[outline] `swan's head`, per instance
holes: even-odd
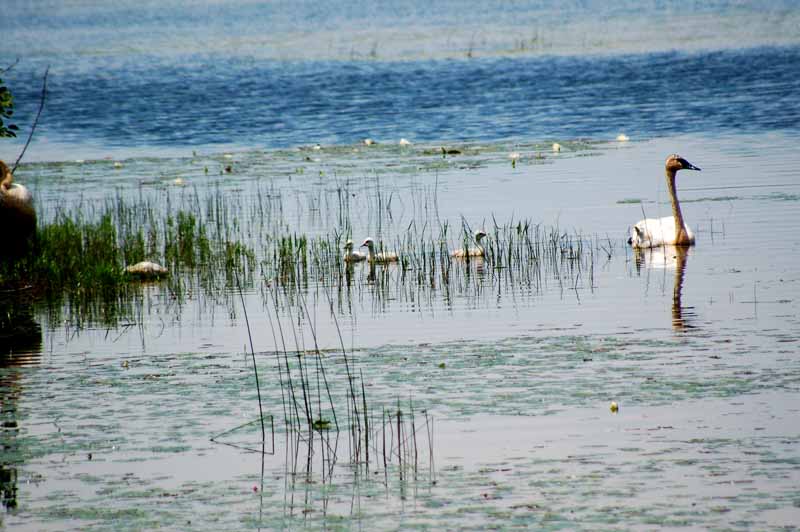
[[[354,244],[352,240],[350,239],[348,239],[345,243],[343,247],[344,250],[348,251],[352,251]]]
[[[370,249],[374,248],[374,241],[371,237],[367,237],[363,242],[360,247],[367,247]]]
[[[700,171],[701,169],[695,166],[690,163],[684,158],[677,154],[672,154],[667,158],[666,163],[666,169],[671,171],[686,170],[693,170]]]
[[[482,230],[478,230],[477,232],[476,230],[474,237],[475,237],[475,241],[479,243],[481,240],[487,236],[486,232]]]

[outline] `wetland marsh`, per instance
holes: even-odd
[[[567,6],[575,25],[556,25],[533,40],[522,23],[472,33],[474,18],[443,17],[449,37],[423,23],[423,13],[402,15],[422,29],[416,45],[400,39],[388,14],[347,41],[332,29],[304,39],[281,17],[269,22],[282,39],[255,36],[249,24],[201,53],[183,22],[153,39],[179,46],[166,50],[123,31],[128,48],[93,51],[126,15],[116,10],[87,35],[82,6],[67,7],[62,21],[45,17],[36,23],[62,36],[63,50],[43,39],[3,80],[18,83],[19,124],[34,112],[37,67],[58,58],[42,129],[14,177],[34,191],[41,235],[62,238],[62,252],[45,263],[76,272],[63,289],[20,290],[24,277],[0,297],[4,343],[0,355],[2,528],[11,530],[460,529],[794,529],[800,521],[800,221],[798,40],[781,2],[773,3],[773,17],[756,17],[745,42],[738,43],[715,25],[676,51],[654,37],[642,51],[623,35],[601,39],[580,6]],[[689,249],[661,248],[634,253],[625,240],[634,221],[670,214],[663,159],[676,151],[704,170],[678,176],[678,195],[698,243]],[[343,242],[370,237],[401,257],[395,265],[343,264]],[[169,267],[169,277],[141,284],[121,277],[123,266],[147,258]],[[452,259],[477,228],[487,231],[485,258]],[[742,5],[691,14],[686,33],[693,34],[711,14],[740,21]],[[195,108],[199,88],[226,106],[217,122]],[[657,68],[685,80],[684,93],[659,92]],[[102,253],[110,289],[81,277]],[[118,96],[135,86],[150,104],[135,117],[136,99]],[[604,14],[615,29],[638,17],[609,9]],[[530,9],[521,19],[556,17],[555,8]],[[142,26],[153,29],[176,8],[169,5]],[[365,15],[347,11],[336,20],[356,26]],[[0,158],[10,161],[19,145],[0,143]],[[108,254],[88,237],[97,234],[112,245]],[[671,14],[652,7],[651,20]]]

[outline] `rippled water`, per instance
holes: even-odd
[[[2,63],[21,62],[3,76],[18,98],[20,125],[35,113],[42,67],[51,64],[48,105],[18,178],[34,191],[42,220],[74,207],[90,218],[109,197],[142,198],[157,206],[208,208],[198,198],[219,197],[244,236],[263,246],[260,230],[325,235],[338,226],[342,190],[348,194],[347,220],[354,240],[377,234],[391,246],[407,234],[451,224],[449,247],[458,247],[461,222],[489,229],[525,219],[587,240],[584,262],[498,270],[455,264],[450,283],[416,284],[397,267],[378,269],[379,283],[362,264],[340,291],[313,277],[301,289],[309,315],[281,300],[277,314],[265,282],[245,292],[266,413],[282,417],[282,394],[276,377],[274,324],[282,324],[289,350],[321,347],[335,398],[348,394],[338,332],[361,376],[372,414],[413,407],[419,417],[420,469],[410,478],[372,463],[370,473],[346,465],[347,434],[340,434],[340,460],[328,470],[324,445],[305,463],[305,442],[294,444],[278,422],[274,453],[264,457],[224,443],[258,447],[260,435],[254,425],[211,439],[259,416],[242,306],[236,298],[190,295],[181,308],[158,284],[144,289],[132,320],[112,328],[65,326],[27,302],[2,300],[4,314],[36,326],[0,357],[2,527],[15,530],[316,528],[508,528],[583,529],[676,527],[742,529],[792,528],[799,522],[800,323],[798,131],[800,82],[795,10],[780,1],[761,7],[721,2],[694,10],[681,1],[638,10],[590,4],[523,4],[513,11],[469,4],[428,3],[379,9],[372,5],[218,3],[92,6],[20,2],[11,11],[13,47],[0,51]],[[669,248],[635,257],[625,243],[628,227],[642,217],[670,214],[662,161],[676,151],[704,170],[677,175],[683,213],[699,240],[686,254]],[[0,158],[13,161],[23,140],[0,144]],[[461,153],[442,155],[442,144]],[[631,141],[612,140],[623,131]]]
[[[699,9],[695,3],[677,1],[642,10],[638,3],[611,7],[601,3],[523,3],[507,9],[470,3],[431,2],[408,8],[359,5],[343,10],[334,4],[281,4],[197,3],[193,8],[178,4],[115,4],[103,7],[30,2],[11,10],[1,63],[21,62],[5,75],[19,98],[18,121],[25,127],[33,121],[45,65],[50,65],[48,104],[29,159],[40,160],[185,153],[193,149],[287,147],[305,144],[348,144],[366,137],[394,143],[403,137],[416,142],[471,140],[575,138],[613,138],[620,132],[645,137],[701,132],[783,131],[795,129],[800,119],[795,102],[800,85],[798,15],[793,2],[770,2],[767,6],[722,2]],[[23,138],[0,153],[17,153]]]

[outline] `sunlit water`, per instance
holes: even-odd
[[[425,290],[403,281],[398,267],[379,269],[389,282],[371,283],[366,265],[356,265],[348,290],[332,293],[314,279],[302,290],[310,316],[282,305],[278,314],[261,279],[245,295],[266,413],[282,416],[281,397],[275,370],[273,324],[282,323],[288,350],[321,346],[336,396],[347,394],[337,324],[350,359],[361,370],[373,414],[402,405],[433,417],[433,462],[425,439],[418,479],[400,478],[396,468],[371,480],[340,463],[328,479],[316,454],[311,476],[289,458],[280,422],[274,455],[260,456],[209,439],[259,416],[246,326],[236,290],[212,302],[198,293],[179,308],[156,286],[145,289],[139,315],[119,327],[76,330],[34,312],[30,319],[44,326],[16,355],[1,358],[4,526],[13,530],[155,528],[187,529],[296,528],[521,528],[582,529],[676,527],[746,529],[793,527],[800,521],[800,362],[798,355],[800,320],[798,136],[800,76],[796,11],[778,1],[762,9],[722,3],[698,11],[678,2],[645,11],[601,6],[522,6],[519,11],[425,3],[407,11],[304,5],[264,7],[198,3],[190,13],[171,4],[97,9],[26,4],[11,10],[13,47],[0,53],[3,63],[22,61],[3,77],[18,97],[20,125],[35,114],[43,65],[51,64],[48,103],[35,139],[16,177],[33,189],[44,220],[63,208],[80,207],[89,217],[109,196],[169,198],[173,205],[191,206],[197,197],[222,195],[247,228],[257,195],[281,197],[270,223],[304,234],[325,235],[338,223],[331,214],[341,189],[350,194],[349,218],[354,240],[378,235],[391,245],[414,225],[452,224],[450,248],[457,247],[462,219],[475,229],[529,219],[594,241],[591,269],[546,271],[540,280],[483,270]],[[674,151],[704,169],[677,175],[683,213],[699,239],[685,256],[673,250],[645,254],[638,262],[625,243],[628,227],[642,217],[670,214],[662,161]],[[252,427],[217,440],[257,448],[261,435]],[[25,139],[0,145],[0,158],[13,161]],[[391,204],[376,216],[377,197]],[[442,144],[462,152],[443,157]],[[671,41],[660,24],[679,32]],[[726,27],[747,28],[733,37]]]

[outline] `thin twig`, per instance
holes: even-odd
[[[7,67],[3,69],[0,69],[0,72],[4,73],[7,72],[13,68],[18,64],[20,60],[18,56],[13,63]]]
[[[47,79],[50,67],[48,65],[43,78],[43,84],[41,92],[41,96],[40,105],[29,135],[22,151],[13,166],[11,173],[13,174],[29,145],[31,141],[45,103]]]
[[[251,331],[242,289],[239,278],[238,271],[234,270],[237,286],[242,304],[242,308],[245,319],[254,367],[254,372],[257,390],[258,401],[261,424],[262,436],[262,443],[265,442],[265,429],[261,395],[255,354]]]
[[[314,344],[319,366],[322,376],[334,420],[335,427],[339,430],[339,426],[334,407],[333,400],[324,366],[322,362],[322,354],[319,348],[317,337],[305,299],[299,289],[299,284],[297,287],[297,294],[301,307],[304,311],[307,319]],[[321,417],[321,407],[319,407],[320,411],[320,419]]]

